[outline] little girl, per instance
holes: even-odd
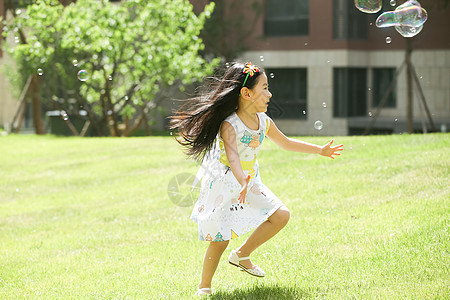
[[[265,113],[272,96],[268,88],[268,80],[266,74],[257,66],[250,63],[235,63],[228,67],[223,77],[217,81],[210,91],[188,101],[171,119],[171,128],[178,132],[178,142],[185,147],[187,156],[203,161],[196,178],[202,178],[200,193],[192,213],[191,218],[198,223],[199,240],[210,242],[203,263],[202,277],[196,295],[210,294],[212,279],[220,259],[230,240],[255,229],[243,244],[231,253],[228,258],[229,263],[254,276],[261,277],[265,276],[265,272],[251,261],[249,256],[257,248],[275,235],[287,224],[290,214],[285,205],[262,183],[257,159],[257,155],[265,138],[268,137],[283,149],[291,151],[320,154],[334,159],[333,155],[339,155],[343,145],[332,146],[332,141],[322,147],[286,137]]]

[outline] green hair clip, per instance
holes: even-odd
[[[258,66],[254,65],[250,62],[247,62],[244,67],[243,72],[245,74],[247,74],[243,83],[242,87],[244,87],[250,75],[251,78],[255,73],[261,72]],[[239,95],[241,95],[240,93]]]

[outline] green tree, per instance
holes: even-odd
[[[65,7],[60,2],[51,0],[41,0],[29,6],[14,18],[4,34],[17,36],[19,32],[26,31],[27,43],[18,43],[8,49],[16,61],[20,74],[24,78],[37,73],[41,83],[40,93],[44,102],[48,105],[76,116],[86,111],[96,135],[127,136],[145,121],[160,105],[163,91],[170,87],[183,87],[211,73],[218,60],[206,61],[198,54],[204,47],[202,40],[199,36],[206,18],[210,16],[214,7],[214,3],[207,5],[202,13],[195,15],[192,6],[187,0],[128,0],[116,5],[104,0],[80,0]],[[84,71],[84,78],[78,75],[80,71]]]

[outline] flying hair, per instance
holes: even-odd
[[[176,132],[177,140],[185,149],[185,154],[189,157],[198,160],[202,160],[204,156],[212,147],[215,141],[221,125],[226,118],[238,109],[240,92],[243,87],[251,89],[256,85],[257,79],[262,73],[262,69],[250,63],[245,64],[236,62],[229,65],[226,69],[222,77],[212,77],[212,84],[209,79],[204,81],[202,92],[198,96],[185,100],[185,102],[170,118],[170,129]]]

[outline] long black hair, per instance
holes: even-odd
[[[220,78],[211,78],[215,81],[209,84],[205,82],[203,87],[206,91],[195,97],[188,99],[173,116],[169,117],[170,121],[170,129],[175,130],[178,136],[177,141],[186,148],[186,156],[199,160],[203,159],[204,155],[210,150],[213,145],[222,122],[230,115],[238,109],[239,97],[241,89],[244,86],[251,89],[256,85],[257,79],[263,72],[260,68],[251,77],[244,73],[245,63],[233,63],[226,67],[224,75]]]

